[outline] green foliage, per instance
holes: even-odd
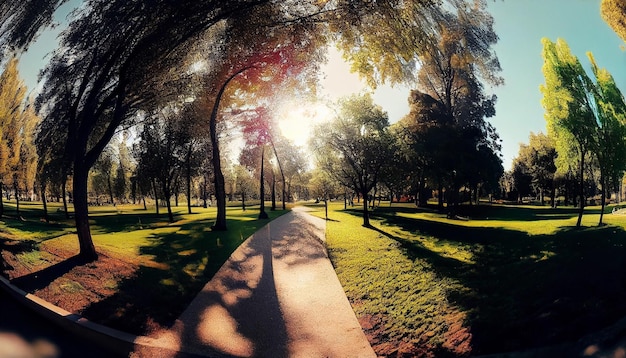
[[[626,129],[624,121],[626,117],[626,104],[611,75],[604,69],[599,69],[592,55],[588,54],[596,82],[594,82],[588,77],[577,57],[572,54],[566,42],[560,38],[554,43],[544,38],[542,42],[544,47],[543,51],[544,63],[543,70],[546,83],[540,87],[543,94],[542,104],[546,110],[545,116],[549,134],[555,141],[559,157],[557,162],[561,172],[565,172],[576,163],[579,170],[579,184],[581,207],[578,226],[582,216],[585,199],[584,190],[584,170],[587,153],[591,153],[597,161],[600,169],[603,200],[609,178],[613,184],[617,182],[626,168]]]
[[[395,141],[389,129],[388,115],[378,106],[374,104],[370,95],[354,95],[339,101],[339,108],[337,116],[330,124],[326,123],[317,126],[312,141],[312,145],[319,167],[343,186],[359,193],[364,200],[363,215],[363,224],[368,225],[366,200],[370,191],[378,184],[386,166],[390,165],[392,157],[395,153]]]
[[[602,0],[600,10],[601,8],[601,15],[605,22],[607,22],[612,29],[617,33],[620,38],[626,42],[626,23],[623,21],[626,16],[626,5],[623,1],[617,0]]]

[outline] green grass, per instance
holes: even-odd
[[[158,217],[153,211],[145,211],[142,206],[123,205],[115,207],[109,206],[90,208],[90,223],[94,244],[99,253],[138,265],[138,269],[133,276],[116,282],[104,282],[106,286],[117,291],[114,295],[90,306],[82,313],[87,317],[129,332],[142,333],[149,321],[154,321],[162,325],[169,325],[177,318],[199,291],[243,241],[269,221],[257,220],[258,208],[249,208],[245,212],[237,207],[227,207],[227,219],[228,231],[218,232],[210,231],[216,216],[216,208],[193,208],[193,214],[187,214],[186,207],[174,208],[175,222],[169,223],[164,209]],[[51,224],[39,222],[40,207],[23,207],[23,220],[8,218],[0,227],[5,237],[22,244],[11,248],[22,263],[36,270],[45,267],[48,263],[44,258],[48,251],[59,249],[78,253],[77,237],[72,231],[73,221],[64,219],[64,215],[51,210],[55,221]],[[59,289],[68,293],[81,291],[80,283],[65,283]],[[267,210],[271,220],[285,212],[280,210],[274,211]]]
[[[327,224],[327,238],[331,259],[358,316],[377,315],[382,316],[382,342],[410,342],[421,348],[426,347],[437,356],[492,353],[523,349],[572,341],[612,323],[626,314],[626,304],[622,299],[626,294],[626,216],[605,214],[607,226],[597,227],[599,208],[591,208],[583,221],[584,228],[575,230],[576,212],[573,208],[553,209],[538,207],[494,207],[463,208],[459,214],[470,217],[469,221],[451,220],[432,210],[422,210],[409,205],[382,206],[372,213],[372,228],[361,227],[361,214],[357,209],[344,211],[341,202],[331,205],[330,220]],[[316,214],[323,217],[323,206]]]

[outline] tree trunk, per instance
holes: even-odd
[[[584,212],[585,201],[584,188],[584,160],[585,152],[581,147],[580,169],[579,194],[580,196],[579,213],[576,226],[579,227],[581,226],[582,217]]]
[[[147,210],[147,206],[145,198],[145,194],[143,197],[142,195],[143,207],[144,205],[144,210]]]
[[[276,210],[276,190],[275,185],[276,187],[275,173],[273,167],[272,169],[272,180],[271,197],[271,201],[272,205],[271,206],[271,210],[274,211]]]
[[[18,220],[20,217],[20,202],[18,189],[17,180],[14,180],[14,186],[13,184],[16,201],[16,216]]]
[[[159,213],[159,199],[157,187],[156,183],[156,179],[153,178],[152,180],[152,184],[154,193],[155,204],[156,214],[158,217]]]
[[[364,188],[362,192],[363,200],[363,226],[366,227],[370,227],[369,215],[368,206],[368,193],[367,193]]]
[[[187,155],[187,161],[186,182],[187,186],[186,190],[187,200],[188,214],[192,214],[191,193],[191,144],[190,146]]]
[[[261,219],[267,219],[268,215],[265,211],[265,201],[264,180],[264,152],[265,150],[263,146],[261,153],[261,162],[260,183],[260,210],[258,218]]]
[[[42,180],[41,185],[41,197],[43,205],[44,217],[45,222],[48,223],[49,223],[49,217],[47,207],[46,189],[46,185],[45,180]]]
[[[438,185],[438,208],[439,210],[443,210],[444,197],[443,192],[443,186],[441,182],[441,180]]]
[[[278,164],[282,179],[282,210],[286,210],[286,206],[285,199],[286,201],[285,194],[286,182],[284,172],[279,158],[278,157],[275,145],[274,144],[273,140],[270,136],[270,142],[272,146],[277,163]]]
[[[605,206],[606,196],[606,189],[607,185],[604,174],[603,174],[601,170],[601,186],[602,184],[601,193],[601,211],[598,226],[602,226],[603,224],[603,218]]]
[[[1,179],[0,181],[0,218],[2,218],[4,214],[3,193],[4,184],[3,183]]]
[[[242,210],[245,211],[246,211],[245,196],[245,192],[243,191],[241,192],[242,202]]]
[[[67,191],[66,184],[67,180],[67,176],[65,175],[64,174],[63,179],[61,185],[62,194],[62,198],[65,215],[65,218],[68,219],[70,218],[68,208],[67,200],[66,195]],[[86,193],[85,196],[86,198]]]
[[[110,203],[113,205],[115,205],[114,197],[113,193],[111,179],[109,174],[107,177],[108,190],[110,199]]]
[[[556,200],[555,202],[556,196],[556,191],[554,179],[551,182],[551,204],[553,208],[556,208]]]
[[[80,248],[79,256],[86,261],[89,262],[97,260],[98,256],[94,246],[90,231],[89,223],[88,204],[87,190],[88,182],[88,176],[89,168],[83,165],[79,162],[75,160],[74,167],[73,194],[76,229]]]
[[[221,166],[221,159],[219,147],[219,141],[217,133],[217,118],[221,99],[228,84],[239,74],[252,67],[247,67],[237,71],[228,78],[222,85],[216,97],[209,121],[210,138],[212,149],[212,161],[214,172],[214,178],[215,194],[217,205],[217,214],[215,223],[212,227],[212,230],[219,231],[223,231],[227,230],[226,219],[226,204],[225,181]]]
[[[167,185],[164,185],[164,188],[163,188],[165,199],[169,222],[172,223],[174,222],[174,219],[172,211],[171,202],[171,193]]]
[[[325,220],[328,220],[328,200],[325,196],[324,200],[325,208]]]

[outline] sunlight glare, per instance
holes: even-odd
[[[315,125],[330,119],[332,115],[332,111],[326,106],[320,103],[298,103],[291,101],[283,103],[279,111],[278,124],[281,131],[284,136],[294,142],[295,145],[302,146],[306,146]]]

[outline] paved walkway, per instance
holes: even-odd
[[[193,354],[208,356],[273,357],[376,357],[357,320],[328,258],[324,243],[325,237],[325,221],[307,214],[306,209],[299,207],[266,225],[242,244],[196,297],[170,330],[156,334],[155,338],[166,345]],[[137,351],[136,356],[144,356],[141,351]]]

